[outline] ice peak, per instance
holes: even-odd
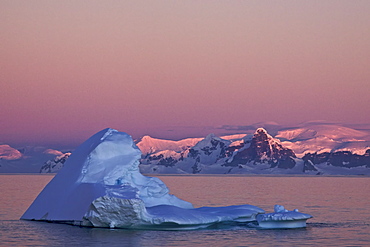
[[[144,135],[141,139],[142,140],[151,140],[155,138],[152,138],[152,137],[148,135]]]
[[[101,131],[101,133],[104,133],[103,137],[101,138],[101,142],[102,141],[108,137],[109,136],[113,134],[111,133],[118,132],[117,130],[111,128],[107,128]]]
[[[207,140],[211,140],[212,139],[219,138],[213,133],[208,134],[205,138]]]

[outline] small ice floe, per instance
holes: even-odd
[[[299,228],[306,227],[306,220],[312,218],[313,216],[299,212],[298,209],[294,209],[293,211],[289,211],[282,206],[280,205],[275,205],[274,207],[274,211],[273,213],[261,214],[257,215],[257,221],[259,225],[259,227],[264,228]]]

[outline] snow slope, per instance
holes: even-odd
[[[136,141],[136,144],[144,155],[149,154],[155,153],[160,151],[169,150],[177,152],[183,151],[193,146],[201,140],[204,138],[189,138],[177,141],[159,139],[150,137],[151,136],[145,136],[140,139],[140,140]]]
[[[359,130],[335,124],[317,124],[309,123],[299,128],[293,128],[279,131],[275,138],[279,138],[285,146],[293,150],[298,157],[303,157],[303,155],[307,153],[324,152],[347,151],[363,155],[370,146],[370,132],[367,130]]]
[[[8,145],[4,144],[5,145],[0,145],[0,159],[9,160],[14,160],[19,159],[23,156],[22,155],[18,150],[13,148]]]

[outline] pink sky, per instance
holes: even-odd
[[[94,133],[106,127],[116,128],[137,137],[146,134],[154,134],[160,137],[160,133],[185,126],[194,126],[194,130],[208,126],[231,125],[245,125],[263,121],[275,121],[282,124],[295,123],[318,119],[348,123],[370,123],[370,0],[344,1],[339,0],[311,1],[206,1],[96,1],[0,0],[0,83],[0,143],[15,142],[51,142],[82,141]]]

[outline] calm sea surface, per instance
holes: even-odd
[[[84,228],[68,225],[18,220],[20,217],[47,183],[52,179],[53,175],[0,175],[0,246],[137,246],[287,246],[302,246],[306,245],[325,246],[370,246],[370,177],[283,177],[257,176],[157,176],[167,184],[172,194],[191,202],[197,207],[204,206],[221,206],[243,204],[252,204],[271,212],[275,204],[280,204],[291,210],[298,208],[301,212],[313,215],[313,219],[308,220],[307,228],[303,229],[279,230],[263,230],[255,228],[252,224],[226,226],[210,229],[187,231],[158,231],[111,229]]]

